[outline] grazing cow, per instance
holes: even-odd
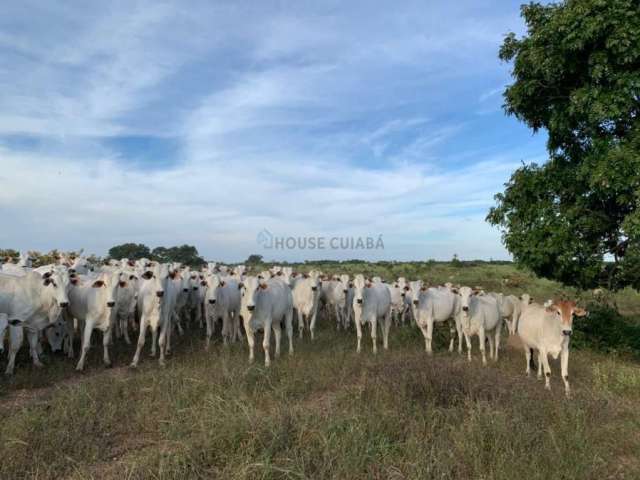
[[[473,290],[469,287],[461,287],[459,291],[460,299],[460,321],[464,335],[467,347],[468,360],[471,361],[471,336],[478,335],[479,339],[479,348],[481,352],[483,365],[487,364],[485,352],[485,338],[488,338],[490,347],[490,356],[494,361],[498,361],[498,355],[501,333],[501,318],[497,299],[491,296],[485,295],[481,295],[478,290]]]
[[[16,354],[22,344],[23,336],[23,329],[27,331],[31,355],[34,366],[43,366],[39,359],[37,349],[39,332],[56,321],[62,311],[69,303],[67,292],[67,281],[65,277],[57,273],[48,273],[42,276],[34,272],[27,272],[20,276],[0,274],[0,313],[7,314],[7,321],[10,326],[10,338],[9,359],[5,372],[9,375],[13,374]]]
[[[311,340],[314,340],[317,311],[318,289],[318,281],[306,273],[301,275],[296,275],[292,291],[293,301],[293,305],[297,313],[298,326],[300,340],[303,336],[303,331],[305,327],[310,331]]]
[[[414,291],[414,313],[417,325],[422,332],[425,340],[425,349],[428,355],[432,355],[432,341],[434,324],[449,321],[450,323],[450,340],[449,351],[452,352],[454,348],[455,334],[458,333],[458,351],[461,353],[462,334],[459,323],[455,318],[459,308],[459,302],[456,290],[447,287],[433,288],[429,288],[423,285],[416,295]]]
[[[106,367],[110,367],[109,345],[111,341],[112,313],[116,303],[119,273],[104,273],[97,278],[82,278],[76,274],[70,278],[69,299],[69,307],[64,313],[67,323],[67,329],[69,333],[70,356],[73,356],[73,329],[74,318],[84,323],[81,351],[81,355],[76,367],[76,371],[82,371],[85,365],[86,357],[91,345],[91,336],[94,329],[102,330],[103,334],[103,361]]]
[[[264,332],[263,347],[265,354],[265,366],[270,366],[270,337],[272,328],[275,336],[276,349],[275,353],[276,357],[280,355],[281,329],[281,322],[284,321],[289,341],[289,354],[293,354],[293,327],[292,323],[293,311],[293,301],[291,289],[281,281],[274,279],[258,279],[248,276],[241,285],[241,311],[250,352],[249,358],[252,363],[254,359],[255,332],[262,329]]]
[[[222,332],[223,342],[226,346],[229,341],[234,342],[240,339],[241,336],[239,323],[241,295],[240,286],[236,279],[231,276],[227,276],[222,279],[215,275],[212,275],[202,282],[207,286],[205,304],[207,328],[206,349],[209,348],[210,341],[215,329],[215,323],[218,318],[222,318]]]
[[[391,322],[391,298],[388,287],[381,283],[375,283],[371,281],[365,281],[361,275],[357,275],[354,279],[354,318],[356,326],[357,336],[357,352],[361,352],[362,325],[368,322],[370,326],[373,350],[373,354],[377,353],[377,325],[379,321],[383,336],[383,348],[388,350],[388,338]]]
[[[166,331],[166,324],[161,321],[165,318],[162,315],[162,304],[164,293],[163,285],[161,281],[158,266],[153,270],[147,270],[139,279],[139,286],[137,306],[138,312],[140,316],[140,328],[138,341],[136,351],[131,364],[133,368],[137,367],[142,349],[144,347],[147,328],[150,327],[152,334],[152,338],[151,357],[155,356],[159,330],[160,328],[160,340],[159,351],[160,349],[159,362],[162,367],[165,363]]]
[[[549,354],[555,359],[561,356],[561,373],[565,388],[566,395],[570,396],[570,387],[568,373],[569,347],[574,315],[580,317],[587,315],[586,310],[578,307],[574,301],[564,300],[553,300],[547,308],[535,303],[528,305],[521,315],[516,326],[516,333],[522,341],[526,359],[526,375],[530,374],[530,366],[533,350],[537,350],[539,362],[545,372],[545,388],[550,389],[550,381],[551,371],[548,359]],[[541,369],[537,375],[541,376]]]

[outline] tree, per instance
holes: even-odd
[[[259,264],[263,262],[263,256],[258,254],[251,254],[247,259],[244,264],[252,265]]]
[[[640,77],[640,4],[635,0],[568,0],[562,3],[543,5],[532,3],[521,7],[528,30],[522,39],[511,33],[506,38],[498,54],[503,61],[512,61],[514,82],[504,93],[506,112],[524,122],[535,131],[547,129],[549,160],[543,165],[524,165],[513,173],[503,193],[496,195],[496,206],[490,210],[486,220],[501,228],[504,243],[517,262],[530,268],[539,275],[584,288],[601,285],[615,289],[630,285],[640,289]]]
[[[151,258],[151,253],[150,248],[143,244],[129,243],[124,243],[126,244],[117,245],[109,249],[109,257],[114,259],[118,259],[127,258],[133,260],[143,258]]]
[[[186,245],[176,246],[168,248],[160,246],[153,249],[151,253],[151,258],[160,262],[178,262],[193,267],[198,267],[206,263],[204,259],[199,256],[196,246]]]

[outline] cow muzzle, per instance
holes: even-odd
[[[162,298],[164,295],[164,291],[157,291],[156,293],[157,297]]]
[[[184,293],[188,293],[189,289],[188,291],[188,288],[184,288],[183,291]]]
[[[60,302],[59,305],[62,308],[66,308],[69,304],[69,302]]]
[[[464,312],[468,312],[469,311],[469,307],[467,306],[463,306],[462,309]]]
[[[312,286],[311,288],[313,292],[314,290],[314,292],[317,291],[317,287],[316,286]]]
[[[208,301],[210,305],[211,303],[212,305],[216,303],[216,300],[215,299],[211,299]]]
[[[107,301],[107,305],[110,309],[111,308],[115,306],[115,301],[109,301],[108,303]]]
[[[414,300],[413,303],[415,306],[418,306],[419,303],[418,300]]]
[[[344,288],[343,293],[347,294],[349,292],[347,291],[349,290],[345,289]]]
[[[362,304],[363,300],[361,299],[357,299],[357,303],[360,304]]]
[[[198,289],[198,287],[193,287],[193,291],[197,291]]]
[[[253,305],[249,305],[251,306],[247,306],[248,311],[252,312],[253,310],[254,312],[255,306]]]
[[[565,336],[570,337],[572,334],[572,330],[562,330],[562,334]]]

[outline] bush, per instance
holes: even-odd
[[[640,326],[632,323],[611,306],[593,303],[588,306],[589,316],[582,318],[575,318],[574,323],[575,334],[571,343],[578,348],[590,348],[606,352],[630,353],[640,358]]]

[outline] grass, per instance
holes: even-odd
[[[323,323],[315,342],[295,341],[296,355],[279,357],[270,369],[264,369],[260,352],[255,365],[248,365],[246,345],[216,346],[206,353],[200,331],[182,338],[165,370],[147,357],[136,372],[126,368],[133,349],[118,345],[114,354],[116,369],[105,370],[100,366],[100,347],[93,348],[85,375],[73,372],[74,361],[50,356],[45,370],[33,369],[23,354],[15,378],[0,381],[0,478],[120,478],[227,478],[350,478],[510,479],[514,478],[543,479],[640,478],[640,368],[626,356],[584,350],[572,352],[570,367],[574,396],[565,400],[557,363],[553,363],[552,392],[545,391],[541,382],[523,375],[525,364],[523,353],[507,348],[499,362],[483,369],[476,349],[473,363],[445,351],[447,328],[439,328],[435,356],[425,356],[420,332],[410,326],[392,329],[389,351],[372,356],[370,339],[366,336],[362,355],[355,354],[355,333],[334,332],[331,324]],[[531,288],[530,281],[544,295],[549,285],[505,266],[466,267],[452,274],[444,268],[429,275],[469,275],[464,283],[490,285],[508,275],[524,275],[521,288]]]

